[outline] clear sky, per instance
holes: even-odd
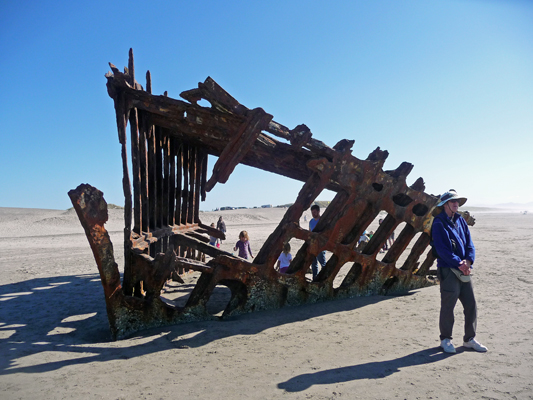
[[[384,169],[394,169],[404,160],[415,166],[407,181],[409,185],[422,175],[428,193],[439,194],[453,187],[473,205],[533,202],[533,2],[508,0],[434,1],[421,0],[301,1],[131,1],[127,2],[79,1],[5,1],[0,2],[1,149],[0,206],[65,209],[71,206],[66,192],[81,183],[89,183],[103,191],[107,202],[123,205],[121,160],[113,104],[107,94],[105,76],[110,61],[121,69],[127,64],[128,49],[134,48],[137,79],[144,85],[144,73],[151,70],[154,95],[169,91],[169,96],[178,98],[181,91],[194,88],[209,75],[246,107],[261,107],[289,129],[305,122],[316,138],[331,146],[342,138],[355,139],[353,155],[364,160],[378,145],[390,153]],[[255,206],[270,203],[275,205],[293,202],[303,183],[240,165],[225,185],[217,185],[200,208],[207,210],[222,206]],[[333,194],[324,192],[319,199],[330,200]]]

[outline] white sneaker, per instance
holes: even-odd
[[[456,350],[451,340],[447,338],[443,340],[442,339],[440,347],[442,348],[444,352],[449,353],[456,353]]]
[[[478,352],[486,352],[488,351],[487,347],[486,347],[473,338],[469,340],[471,341],[465,342],[463,344],[464,347],[472,349]]]

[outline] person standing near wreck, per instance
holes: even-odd
[[[384,243],[382,247],[379,252],[382,253],[383,253],[388,250],[388,245],[387,245],[389,240],[387,238]],[[378,223],[380,226],[383,222],[383,218],[380,218],[378,222]]]
[[[486,352],[487,348],[475,339],[477,322],[477,308],[473,290],[471,271],[475,258],[475,248],[471,238],[468,226],[464,219],[458,212],[458,208],[468,200],[464,197],[459,197],[455,190],[451,189],[442,195],[434,213],[435,216],[431,231],[433,245],[437,258],[437,275],[440,281],[441,303],[439,322],[441,346],[446,353],[455,353],[456,350],[452,342],[452,333],[454,322],[454,309],[458,299],[463,305],[465,320],[465,333],[463,339],[463,346],[480,352]]]
[[[318,274],[318,262],[320,262],[322,268],[324,268],[326,264],[325,251],[321,251],[314,259],[312,263],[312,267],[313,281]],[[313,231],[319,221],[320,217],[320,207],[316,204],[311,207],[312,218],[309,222],[309,231]]]
[[[218,240],[218,238],[210,235],[210,239],[209,244],[213,246],[220,247]],[[210,226],[214,229],[215,229],[215,225],[213,222]]]
[[[292,260],[292,256],[290,253],[291,247],[289,243],[288,242],[284,244],[282,252],[278,258],[277,266],[277,270],[281,273],[286,273],[289,267]]]
[[[224,221],[222,216],[220,216],[218,221],[217,224],[217,229],[225,234],[226,232],[226,225]],[[219,242],[222,243],[222,239],[219,239]]]
[[[249,241],[249,237],[247,231],[241,231],[239,235],[239,240],[236,244],[234,248],[234,252],[238,250],[238,256],[247,260],[254,258],[250,245]]]

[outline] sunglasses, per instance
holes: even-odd
[[[451,203],[459,203],[459,200],[455,199],[451,200],[448,201]]]

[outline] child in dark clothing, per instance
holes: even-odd
[[[234,251],[239,250],[238,256],[247,260],[251,257],[251,258],[255,258],[252,254],[251,248],[249,242],[249,237],[247,231],[241,231],[239,235],[239,239],[240,239],[236,244],[234,248]]]

